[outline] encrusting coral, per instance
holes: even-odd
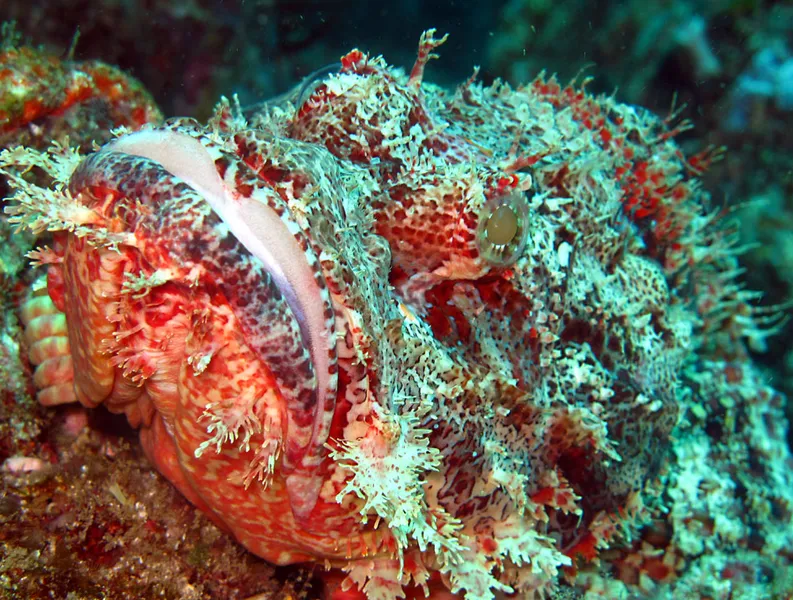
[[[750,307],[751,296],[736,283],[735,248],[696,179],[716,153],[685,157],[672,139],[685,125],[544,77],[516,90],[500,82],[485,88],[472,77],[452,93],[423,81],[424,69],[442,40],[429,31],[421,37],[418,60],[407,74],[355,49],[303,92],[245,113],[224,99],[207,125],[184,119],[122,135],[88,157],[57,144],[46,154],[22,146],[0,152],[0,166],[14,189],[12,219],[36,232],[54,231],[53,244],[33,254],[48,269],[48,294],[27,307],[29,328],[40,318],[35,378],[42,403],[102,404],[128,417],[151,461],[187,498],[252,552],[276,564],[311,561],[347,572],[333,595],[359,592],[371,600],[451,593],[470,600],[514,592],[520,597],[550,597],[570,588],[607,596],[682,578],[691,548],[682,530],[692,503],[686,448],[709,432],[692,426],[691,414],[713,417],[721,390],[700,366],[728,360],[743,366],[749,390],[735,390],[734,403],[748,402],[762,388],[750,375],[744,343],[761,344],[775,320]],[[738,415],[750,444],[766,448],[758,459],[775,477],[764,489],[778,521],[790,520],[783,445],[752,440],[768,397],[754,416]],[[663,517],[675,528],[661,569],[647,532]],[[24,177],[31,168],[44,170],[53,183],[45,189]],[[607,584],[609,565],[617,565],[620,576]],[[785,439],[781,423],[768,440]],[[730,541],[751,537],[749,525]]]
[[[43,50],[21,44],[12,24],[4,23],[0,32],[0,146],[10,146],[15,143],[44,148],[54,139],[62,141],[71,136],[71,143],[89,151],[91,141],[106,141],[112,128],[122,126],[137,128],[144,124],[161,120],[162,116],[148,93],[139,82],[115,67],[96,61],[75,61],[58,57]]]

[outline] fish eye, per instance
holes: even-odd
[[[477,236],[479,248],[484,258],[495,265],[507,265],[518,259],[525,247],[528,236],[528,203],[525,191],[515,190],[509,193],[492,197],[484,205],[480,214],[479,225]]]

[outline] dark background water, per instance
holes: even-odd
[[[422,2],[418,0],[371,2],[331,0],[191,0],[187,1],[121,0],[56,0],[30,3],[23,0],[5,0],[0,11],[1,20],[16,20],[19,28],[31,41],[63,50],[69,48],[78,29],[75,58],[98,58],[126,69],[144,82],[168,115],[205,111],[219,93],[239,93],[245,102],[282,92],[301,77],[339,57],[354,47],[384,56],[392,64],[410,68],[420,32],[431,27],[451,36],[442,50],[442,60],[433,65],[430,79],[447,84],[469,76],[474,65],[480,65],[485,81],[499,76],[518,84],[545,68],[568,80],[586,66],[598,89],[611,91],[618,86],[628,101],[645,103],[669,99],[674,91],[685,92],[703,85],[721,73],[708,73],[696,81],[698,66],[679,33],[697,19],[703,20],[704,38],[718,53],[721,38],[739,38],[748,25],[737,21],[751,19],[765,7],[760,2],[678,2],[637,0],[632,2],[522,0]]]

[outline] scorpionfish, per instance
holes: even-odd
[[[53,230],[53,244],[33,253],[47,269],[47,286],[22,308],[42,404],[75,402],[127,415],[152,463],[185,497],[250,551],[277,565],[312,561],[344,572],[335,597],[402,598],[405,593],[440,598],[545,597],[575,581],[575,574],[647,514],[642,491],[658,474],[680,401],[679,373],[689,352],[693,319],[687,304],[677,300],[678,273],[695,249],[688,241],[702,213],[695,160],[684,157],[672,138],[678,130],[650,113],[541,76],[527,86],[481,85],[475,75],[452,92],[424,81],[424,68],[441,42],[430,30],[421,37],[416,65],[407,73],[356,49],[287,96],[246,109],[224,99],[206,125],[184,118],[120,135],[87,157],[58,146],[46,154],[8,150],[1,160],[15,189],[14,219],[36,231]],[[44,168],[55,181],[50,188],[36,187],[10,167]]]

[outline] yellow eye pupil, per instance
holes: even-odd
[[[483,258],[491,264],[505,266],[513,263],[523,254],[529,233],[529,208],[527,194],[522,191],[513,191],[512,193],[485,198],[484,204],[479,210],[479,217],[476,231],[478,248]]]
[[[495,210],[488,219],[486,225],[486,233],[488,241],[495,245],[504,245],[510,243],[515,237],[518,231],[519,222],[517,213],[509,206],[502,205]]]

